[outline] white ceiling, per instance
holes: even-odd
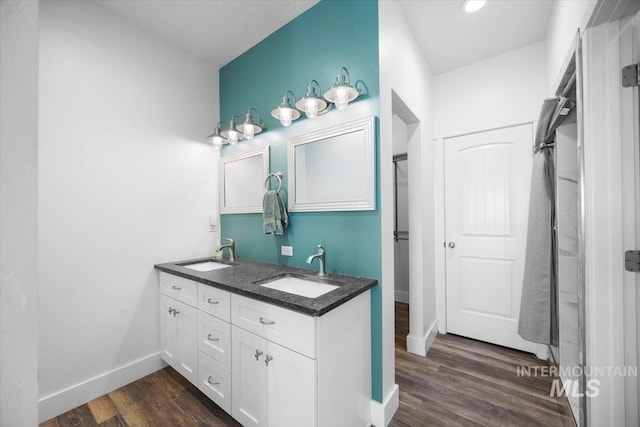
[[[319,0],[94,0],[94,2],[110,10],[143,28],[214,64],[223,66],[314,5]]]
[[[98,4],[109,9],[145,29],[218,66],[226,64],[314,5],[319,0],[92,0]],[[545,39],[547,26],[554,0],[489,0],[484,8],[474,14],[465,14],[460,11],[462,0],[411,0],[399,2],[415,36],[422,48],[435,75]]]
[[[475,13],[465,14],[460,9],[463,0],[429,0],[427,1],[401,1],[401,7],[412,30],[423,50],[433,73],[438,74],[530,44],[544,40],[554,0],[488,0],[486,6]]]

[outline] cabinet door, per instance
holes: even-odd
[[[267,426],[267,366],[265,365],[266,343],[265,339],[237,327],[233,325],[232,330],[232,416],[244,426]]]
[[[174,368],[179,372],[193,384],[197,386],[197,309],[177,301],[177,312],[175,312],[175,317],[177,325],[178,357],[178,365]]]
[[[177,301],[164,295],[160,295],[160,332],[161,358],[171,366],[175,368],[178,364],[178,344],[177,337],[178,333],[176,320],[173,314],[173,310],[177,308]]]
[[[276,427],[313,427],[317,425],[317,384],[316,361],[272,342],[268,342],[267,355],[269,362],[267,367],[268,425]]]

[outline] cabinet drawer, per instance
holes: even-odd
[[[229,369],[231,365],[231,328],[230,324],[215,317],[198,310],[198,347],[199,351],[207,355],[220,363]]]
[[[232,410],[231,401],[231,375],[230,370],[226,368],[212,358],[201,352],[198,353],[198,389],[202,392],[219,406],[226,412],[230,414]]]
[[[230,322],[230,292],[200,283],[198,285],[198,309],[228,322]]]
[[[231,318],[233,324],[292,350],[296,351],[314,359],[316,358],[316,318],[262,302],[233,294],[231,298]]]
[[[162,272],[160,274],[160,292],[164,294],[187,304],[193,307],[197,307],[197,283],[188,279],[187,279]]]

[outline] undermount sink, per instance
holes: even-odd
[[[226,268],[231,266],[223,263],[211,261],[205,261],[203,262],[198,262],[190,264],[181,264],[182,267],[198,271],[203,272],[211,271]]]
[[[270,278],[268,282],[260,284],[260,286],[309,298],[316,298],[340,287],[339,286],[320,281],[310,280],[299,276],[287,275],[272,279]]]

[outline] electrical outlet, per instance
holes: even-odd
[[[293,247],[291,246],[281,246],[281,255],[286,256],[293,256]]]

